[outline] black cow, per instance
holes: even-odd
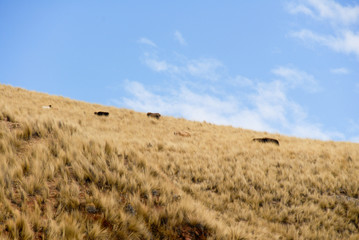
[[[255,141],[263,143],[273,143],[279,146],[279,141],[277,139],[269,138],[254,138],[253,141]]]
[[[147,115],[148,117],[152,117],[158,119],[162,116],[161,115],[160,113],[154,113],[148,112]]]
[[[109,116],[109,112],[106,112],[100,111],[98,112],[94,112],[95,115],[102,116]]]

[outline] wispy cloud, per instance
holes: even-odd
[[[148,45],[153,47],[157,47],[157,45],[152,41],[147,38],[141,37],[143,38],[141,38],[137,41],[142,44]]]
[[[308,137],[326,140],[336,138],[343,139],[343,135],[337,132],[325,132],[320,125],[308,122],[307,118],[307,114],[300,105],[288,99],[286,89],[280,81],[275,81],[268,83],[261,82],[255,87],[253,91],[244,96],[226,95],[214,96],[209,93],[198,92],[183,83],[181,87],[174,87],[165,91],[156,93],[152,88],[135,81],[126,81],[126,89],[132,97],[128,97],[114,101],[115,104],[128,107],[142,112],[153,111],[157,111],[167,115],[182,117],[191,120],[211,122],[217,124],[230,125],[260,131],[275,132],[279,132],[300,137]],[[153,87],[158,89],[158,86]]]
[[[310,41],[318,43],[326,46],[335,51],[342,53],[351,54],[355,54],[359,58],[359,32],[355,33],[347,30],[343,32],[338,36],[329,36],[325,35],[317,34],[309,30],[304,29],[299,31],[293,32],[290,35],[293,37],[300,39],[304,41]]]
[[[200,77],[208,80],[215,81],[219,80],[221,76],[221,70],[222,72],[224,67],[221,62],[215,59],[211,58],[203,58],[201,59],[194,59],[187,62],[186,69],[190,75],[197,77]]]
[[[353,53],[356,54],[359,58],[359,32],[355,33],[351,31],[344,31],[341,37],[332,39],[332,40],[327,43],[327,45],[336,51],[351,54],[349,53]]]
[[[134,109],[145,112],[148,111],[158,111],[165,114],[184,117],[193,120],[201,121],[205,120],[221,124],[230,124],[226,117],[232,113],[233,113],[233,109],[237,109],[236,103],[231,98],[223,99],[205,94],[199,94],[191,90],[186,86],[179,87],[176,91],[169,90],[165,93],[159,94],[154,93],[147,89],[146,89],[144,85],[135,81],[126,81],[125,83],[127,91],[132,94],[133,98],[123,98],[122,101],[114,101],[118,104],[123,104]]]
[[[329,140],[334,139],[343,140],[345,136],[341,133],[336,131],[323,132],[321,124],[311,124],[305,123],[303,124],[297,125],[293,125],[292,134],[295,136],[306,138],[308,137],[313,138],[325,140]]]
[[[225,67],[219,60],[211,58],[188,59],[183,56],[174,58],[170,61],[166,60],[160,60],[157,54],[151,53],[146,52],[142,58],[143,62],[151,69],[157,72],[167,73],[172,75],[175,74],[183,76],[195,77],[199,80],[203,80],[216,81],[220,79],[225,71]]]
[[[113,102],[118,105],[125,106],[142,112],[153,111],[160,112],[164,114],[179,117],[183,117],[190,120],[205,121],[217,124],[230,125],[260,131],[275,132],[302,137],[307,137],[323,139],[342,139],[343,135],[337,132],[326,132],[321,125],[310,121],[307,113],[301,105],[291,99],[291,91],[295,89],[301,89],[310,93],[318,91],[319,87],[314,76],[304,71],[294,67],[278,66],[270,71],[275,76],[273,80],[254,80],[240,74],[230,76],[225,65],[220,60],[213,58],[201,58],[191,59],[177,53],[171,57],[166,54],[162,54],[156,50],[152,50],[143,54],[141,58],[144,64],[156,74],[166,74],[166,88],[161,87],[161,83],[148,85],[135,81],[125,80],[125,86],[128,96]]]
[[[312,17],[316,19],[325,21],[329,21],[333,24],[338,25],[338,24],[343,25],[357,24],[359,20],[359,6],[355,5],[356,6],[344,6],[340,4],[333,0],[307,0],[303,1],[298,1],[292,2],[288,4],[288,9],[290,13],[295,14],[301,13]]]
[[[294,31],[290,33],[290,36],[303,40],[310,40],[319,43],[329,46],[331,45],[330,42],[333,42],[334,38],[331,36],[323,36],[315,33],[310,30],[304,29],[303,29],[299,31]]]
[[[287,4],[288,11],[292,14],[298,14],[300,13],[314,17],[315,16],[312,10],[308,7],[304,5],[292,2]]]
[[[217,97],[206,94],[196,92],[190,89],[186,86],[181,87],[176,91],[168,91],[167,94],[156,94],[147,90],[141,83],[126,81],[127,86],[126,89],[134,96],[131,98],[124,98],[120,101],[115,101],[116,104],[125,105],[136,110],[145,112],[148,111],[158,111],[164,114],[180,117],[192,120],[212,122],[218,124],[238,126],[263,131],[276,131],[263,118],[259,112],[245,108],[241,109],[239,105],[238,99],[234,99],[233,96],[222,97]]]
[[[349,74],[349,70],[346,68],[342,67],[340,68],[336,68],[329,70],[332,72],[330,73],[344,75]]]
[[[236,86],[242,88],[248,87],[252,87],[254,85],[254,81],[246,77],[240,75],[236,75],[235,77],[230,79],[228,82],[231,85]]]
[[[284,83],[290,88],[295,88],[300,87],[310,92],[315,92],[319,90],[319,87],[317,82],[315,78],[311,75],[303,71],[298,70],[298,69],[281,66],[272,70],[272,73],[279,77],[283,78],[285,80]]]
[[[174,33],[174,36],[176,40],[177,41],[181,44],[179,45],[186,46],[187,44],[187,43],[183,36],[182,37],[181,31],[180,33],[177,29]]]
[[[292,14],[303,14],[309,16],[314,19],[322,21],[324,24],[331,23],[333,34],[319,34],[307,29],[304,29],[290,33],[290,36],[306,41],[312,42],[323,45],[339,53],[354,54],[359,58],[359,32],[354,28],[359,22],[359,5],[348,6],[344,6],[333,0],[307,0],[303,1],[295,1],[288,4],[288,11]]]
[[[176,66],[171,64],[166,61],[162,60],[158,60],[151,58],[146,58],[145,61],[146,65],[151,69],[157,72],[162,72],[175,73],[180,71],[179,67]]]
[[[123,98],[123,100],[122,101],[114,100],[115,103],[119,105],[124,105],[137,110],[140,111],[149,111],[147,110],[162,112],[166,109],[168,109],[168,104],[163,97],[162,97],[151,92],[144,87],[141,83],[133,81],[125,80],[124,84],[126,91],[132,95],[132,98]]]

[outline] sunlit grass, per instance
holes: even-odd
[[[359,145],[354,143],[328,142],[277,135],[162,116],[159,120],[148,118],[145,113],[139,113],[129,110],[96,105],[0,85],[0,238],[9,239],[217,239],[352,239],[359,238],[359,153]],[[252,142],[254,137],[269,137],[279,139],[280,145]],[[111,114],[107,117],[93,115],[97,111],[107,111]],[[52,109],[43,109],[42,106],[52,104]]]

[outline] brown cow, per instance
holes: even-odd
[[[188,132],[184,131],[177,131],[179,132],[174,132],[174,135],[178,135],[184,137],[189,137],[192,135]]]
[[[277,139],[269,138],[254,138],[253,141],[255,141],[263,143],[273,143],[279,146],[279,141]]]
[[[160,113],[154,113],[148,112],[147,115],[148,117],[152,117],[158,119],[162,116],[161,115]]]

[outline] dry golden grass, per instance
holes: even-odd
[[[101,106],[0,85],[0,239],[359,239],[359,144],[339,142],[327,142],[289,137],[162,116],[159,120],[147,117],[145,113],[138,113],[130,110]],[[253,137],[272,137],[280,140],[280,146],[252,142]],[[110,117],[95,116],[94,111],[110,111]],[[189,137],[173,134],[178,131],[190,133]],[[53,108],[45,109],[41,107],[52,104]]]

